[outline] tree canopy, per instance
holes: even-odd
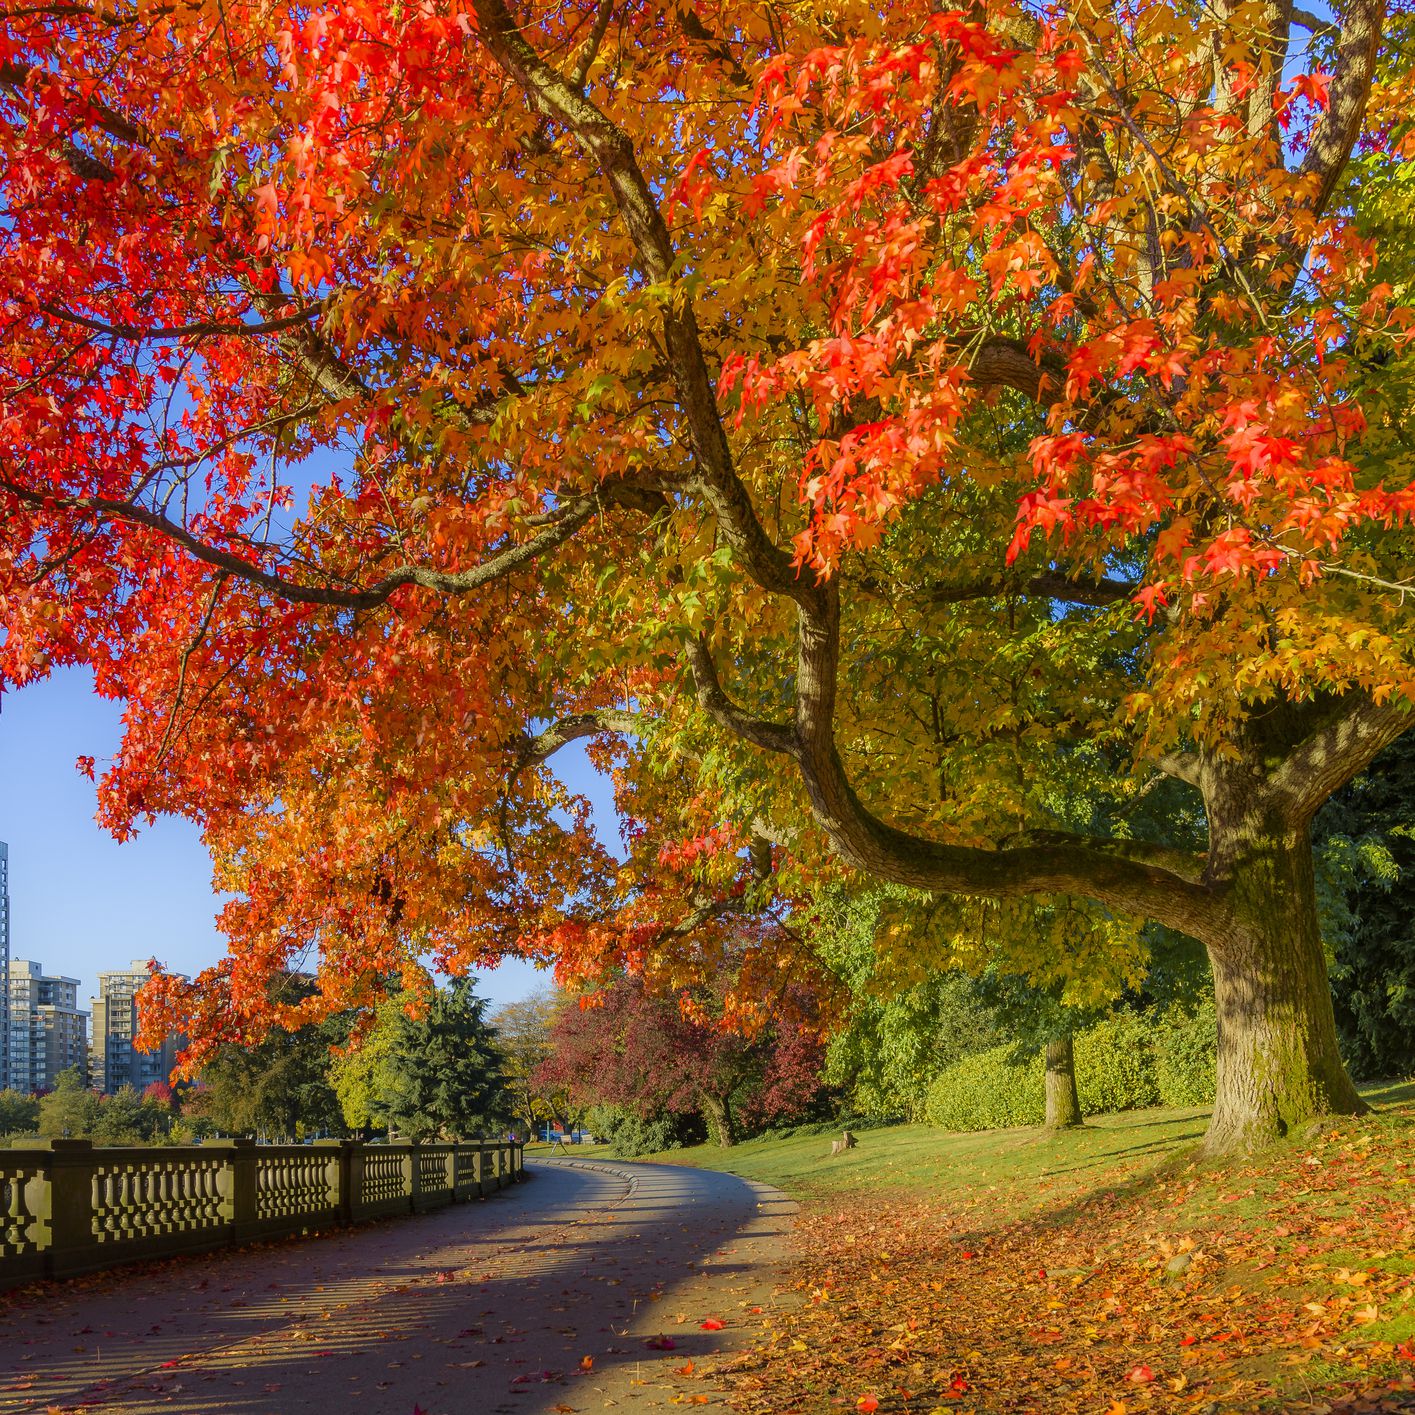
[[[1344,0],[1332,25],[1279,3],[918,6],[690,3],[669,9],[599,0],[267,7],[261,0],[168,6],[33,5],[3,21],[0,367],[0,675],[15,684],[74,660],[127,705],[125,743],[101,781],[102,816],[120,834],[157,811],[199,818],[217,859],[231,956],[189,986],[168,978],[151,991],[148,1027],[185,1029],[198,1051],[375,1000],[425,950],[453,972],[518,951],[584,974],[623,964],[672,983],[703,975],[754,922],[759,947],[734,1003],[769,1008],[797,904],[846,869],[916,889],[975,897],[1061,896],[1186,932],[1209,947],[1221,1022],[1217,1146],[1280,1132],[1312,1112],[1360,1106],[1337,1055],[1307,836],[1313,813],[1411,723],[1409,355],[1401,253],[1379,228],[1404,168],[1368,162],[1411,95],[1378,0]],[[1121,815],[1076,828],[1054,802],[1101,772],[1140,795],[1161,775],[1201,801],[1206,840],[1136,834]],[[630,858],[611,859],[549,764],[577,738],[614,774]],[[317,941],[320,994],[282,1009],[267,981]]]

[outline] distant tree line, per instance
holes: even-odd
[[[105,1144],[189,1143],[210,1135],[249,1135],[271,1141],[291,1142],[319,1136],[363,1136],[386,1133],[413,1140],[498,1133],[516,1114],[501,1048],[487,1014],[487,1001],[476,997],[468,980],[457,980],[421,995],[391,995],[361,1032],[351,1016],[338,1016],[295,1030],[273,1027],[257,1045],[223,1044],[193,1083],[175,1087],[159,1082],[140,1095],[129,1087],[107,1096],[87,1088],[77,1067],[60,1074],[54,1090],[38,1098],[0,1091],[0,1138],[13,1142],[27,1136],[84,1137]],[[298,997],[309,985],[292,976],[278,985]]]

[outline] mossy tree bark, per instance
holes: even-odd
[[[1285,1135],[1297,1126],[1324,1115],[1361,1113],[1366,1109],[1341,1060],[1315,895],[1313,857],[1305,820],[1295,822],[1263,800],[1252,801],[1229,822],[1222,792],[1210,801],[1215,852],[1227,878],[1225,927],[1204,937],[1212,966],[1218,1019],[1217,1094],[1205,1147],[1214,1152],[1247,1149]]]
[[[1068,1031],[1063,1037],[1049,1040],[1045,1047],[1045,1081],[1046,1127],[1056,1130],[1075,1127],[1083,1123],[1074,1065],[1074,1044],[1072,1034]]]

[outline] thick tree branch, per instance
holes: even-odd
[[[977,347],[968,366],[969,377],[974,384],[985,387],[1010,387],[1035,402],[1045,401],[1048,390],[1059,396],[1064,384],[1064,371],[1058,362],[1041,363],[1028,352],[1022,341],[994,335],[988,337]]]
[[[1387,7],[1386,0],[1352,0],[1339,11],[1340,31],[1336,68],[1329,87],[1328,109],[1314,130],[1302,171],[1318,175],[1319,183],[1314,209],[1319,212],[1324,210],[1344,170],[1362,128],[1381,41]]]
[[[1200,883],[1205,863],[1198,857],[1142,842],[1067,837],[995,850],[944,844],[909,834],[879,819],[857,796],[833,738],[839,647],[838,603],[830,581],[823,613],[800,612],[794,731],[747,718],[722,696],[710,658],[702,645],[692,661],[704,704],[717,723],[764,748],[790,756],[798,763],[813,815],[840,856],[872,877],[929,891],[1001,897],[1047,893],[1072,893],[1091,898],[1138,917],[1153,918],[1194,936],[1212,935],[1224,908],[1220,894]]]
[[[1269,775],[1269,783],[1288,799],[1296,818],[1305,824],[1335,791],[1361,772],[1381,751],[1415,725],[1415,712],[1405,703],[1378,704],[1364,694],[1350,694],[1336,714],[1292,749]]]
[[[1202,788],[1203,759],[1198,753],[1176,751],[1164,755],[1154,764],[1162,774],[1184,782],[1197,788]]]
[[[353,610],[368,610],[381,606],[399,589],[415,586],[454,595],[472,592],[525,567],[567,541],[614,497],[612,487],[601,496],[585,497],[566,504],[555,521],[530,539],[509,547],[476,567],[461,571],[443,571],[421,566],[402,565],[361,590],[296,583],[233,552],[207,543],[179,522],[134,503],[102,497],[57,497],[25,487],[7,478],[0,478],[0,490],[37,509],[65,508],[129,522],[149,529],[180,545],[197,560],[243,582],[262,588],[288,602]]]

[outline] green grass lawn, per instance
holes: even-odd
[[[957,1134],[918,1124],[859,1132],[856,1148],[836,1157],[830,1154],[832,1134],[748,1141],[727,1149],[708,1144],[641,1157],[658,1162],[722,1170],[776,1186],[801,1197],[887,1189],[988,1192],[1017,1218],[1056,1200],[1136,1183],[1180,1160],[1194,1160],[1208,1120],[1208,1110],[1158,1108],[1089,1117],[1082,1128],[1055,1134],[1033,1127]],[[1415,1114],[1415,1081],[1364,1088],[1375,1116],[1334,1122],[1327,1128],[1406,1125]]]

